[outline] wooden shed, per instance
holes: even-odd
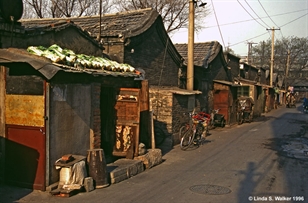
[[[134,80],[140,76],[135,72],[117,72],[95,69],[78,69],[53,63],[45,58],[29,54],[24,50],[10,48],[12,49],[0,49],[1,80],[0,85],[0,93],[1,97],[0,104],[0,128],[5,130],[5,135],[0,137],[1,145],[1,152],[4,156],[0,157],[1,166],[5,166],[1,176],[7,182],[30,188],[42,190],[47,186],[58,181],[59,173],[54,166],[55,161],[65,154],[87,155],[89,149],[106,147],[107,151],[112,151],[115,144],[115,128],[117,121],[117,111],[115,107],[117,100],[116,95],[120,95],[120,88],[126,87],[140,92],[142,80]]]

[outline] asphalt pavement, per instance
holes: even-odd
[[[0,186],[0,202],[6,203],[13,202],[72,202],[76,203],[87,202],[105,202],[109,203],[126,202],[138,203],[153,202],[169,203],[228,202],[232,203],[261,202],[308,202],[308,186],[307,182],[308,176],[307,170],[308,166],[306,143],[308,147],[308,114],[303,114],[299,103],[296,108],[286,108],[282,106],[256,119],[251,123],[246,123],[223,128],[217,128],[211,131],[205,143],[200,147],[195,146],[183,152],[177,144],[171,149],[163,148],[163,163],[119,183],[113,184],[106,188],[98,189],[88,193],[84,192],[67,198],[53,196],[46,192],[6,186]],[[171,146],[167,138],[165,147]]]

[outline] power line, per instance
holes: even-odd
[[[268,33],[269,35],[269,32],[264,33],[259,35],[245,40],[234,44],[229,45],[229,47],[231,47],[245,42],[259,37],[264,35]],[[307,15],[308,15],[308,13],[307,13],[303,15],[285,24],[281,26],[280,27],[280,28],[293,22]],[[307,10],[306,8],[305,10]]]
[[[262,20],[263,19],[259,17],[259,16],[254,10],[248,3],[246,0],[245,1],[246,3],[249,7],[254,13],[258,18],[259,19],[268,27],[271,27],[269,25]]]
[[[258,0],[259,3],[263,10],[269,18],[276,26],[277,27],[279,27],[272,19],[267,12],[261,3],[260,0]],[[280,32],[283,39],[283,34],[281,30],[281,29],[279,29]]]
[[[219,25],[218,20],[215,9],[214,5],[212,0],[211,0],[211,4],[212,4],[215,17],[217,25],[219,29],[220,35],[223,43],[224,49],[226,47],[224,41],[221,30]]]
[[[249,19],[247,20],[239,21],[230,23],[220,24],[220,26],[224,26],[231,25],[235,24],[242,23],[255,20],[256,19]],[[308,10],[308,9],[301,9],[303,10],[299,10],[285,13],[274,15],[272,15],[272,17],[281,16],[281,15],[285,15],[293,13],[298,13],[296,12],[304,11]],[[208,28],[216,27],[216,25],[214,26],[209,26],[205,28]],[[266,17],[259,17],[262,18],[271,18],[268,16],[264,16]],[[277,27],[279,27],[278,25]]]
[[[308,13],[307,13],[303,15],[285,24],[279,27],[282,27],[291,23],[307,15],[308,15]]]
[[[258,0],[259,3],[263,10],[269,18],[276,26],[277,27],[279,27],[272,19],[267,12],[261,3],[260,0]],[[268,27],[269,27],[269,26],[268,25]]]
[[[237,1],[246,12],[247,13],[258,23],[263,27],[265,28],[267,27],[263,25],[252,16],[240,2],[239,0],[237,0]]]
[[[264,33],[259,35],[245,40],[231,45],[229,46],[234,46],[245,42],[253,39],[257,38],[266,34],[268,34],[268,32],[266,32]]]

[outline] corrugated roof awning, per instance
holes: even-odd
[[[155,89],[159,90],[166,91],[176,94],[183,95],[189,95],[202,94],[202,92],[197,90],[193,90],[181,89],[177,87],[172,87],[156,86],[151,86],[151,89]]]
[[[260,86],[266,88],[273,88],[273,87],[266,84],[255,84],[256,86]]]
[[[237,87],[237,86],[241,86],[241,85],[233,83],[234,82],[219,80],[213,80],[213,82],[214,82],[227,85]]]
[[[172,93],[182,95],[189,95],[202,94],[202,92],[200,91],[196,91],[198,90],[191,91],[183,89],[184,90],[170,90]]]
[[[72,67],[59,64],[52,63],[49,59],[31,54],[29,54],[26,50],[22,49],[11,48],[7,49],[0,49],[0,65],[6,66],[8,67],[13,66],[17,63],[23,63],[27,64],[31,66],[40,73],[47,79],[50,80],[60,71],[72,73],[85,73],[100,76],[104,76],[125,77],[129,77],[136,78],[140,76],[136,73],[128,72],[117,72],[109,71],[98,69],[80,69]]]

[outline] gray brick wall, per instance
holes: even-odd
[[[157,88],[150,88],[150,98],[153,110],[155,120],[154,125],[158,126],[165,132],[167,136],[172,136],[173,145],[178,144],[180,140],[179,137],[179,130],[181,126],[189,121],[189,117],[188,115],[189,111],[188,106],[188,102],[190,95],[184,95],[172,93],[171,89],[166,90]],[[195,102],[197,112],[200,111],[200,105],[197,98]]]
[[[146,71],[146,78],[149,82],[149,85],[172,86],[178,86],[178,75],[179,65],[176,64],[166,49],[166,46],[162,42],[160,37],[155,30],[157,27],[153,26],[148,30],[141,36],[136,39],[132,39],[133,42],[126,47],[125,48],[125,57],[124,62],[130,64],[136,68],[140,68]],[[171,43],[169,40],[169,45]]]

